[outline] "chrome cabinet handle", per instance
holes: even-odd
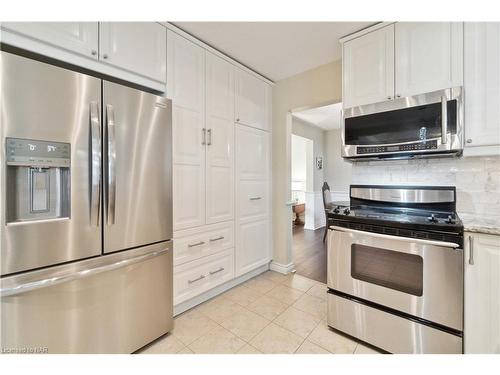
[[[263,198],[261,197],[250,197],[249,200],[253,201],[260,200]]]
[[[441,126],[441,143],[446,145],[447,141],[447,127],[448,123],[447,114],[447,100],[446,96],[442,96],[441,99],[441,121],[442,119]]]
[[[223,267],[221,267],[215,271],[209,271],[210,275],[213,275],[222,271],[224,271],[225,268]]]
[[[240,118],[236,118],[236,122],[240,122]]]
[[[97,51],[96,50],[92,50],[91,53],[93,56],[97,55]]]
[[[108,168],[107,171],[108,175],[107,200],[107,221],[109,225],[115,224],[115,213],[116,191],[116,149],[115,132],[114,109],[111,104],[106,105],[107,131],[108,148],[107,157]]]
[[[224,236],[220,236],[212,239],[210,239],[210,242],[213,242],[218,241],[224,239]]]
[[[108,58],[108,55],[107,54],[103,54],[103,58],[106,59]]]
[[[188,244],[188,246],[189,248],[199,246],[205,244],[205,242],[203,241],[198,242],[193,244]]]
[[[401,98],[401,95],[397,94],[396,97],[397,98]]]
[[[471,142],[472,144],[472,138],[471,140],[470,138],[465,141],[470,144]]]
[[[205,145],[206,145],[206,128],[203,128],[202,131],[202,143],[200,144]]]
[[[391,96],[387,96],[387,99],[390,100],[393,98]]]
[[[116,269],[125,267],[164,254],[171,249],[167,248],[138,256],[130,259],[121,260],[114,263],[95,267],[64,275],[52,277],[45,279],[33,281],[10,288],[0,289],[0,296],[3,297],[12,296],[31,291],[64,283],[98,274],[104,272],[108,272]]]
[[[473,236],[469,236],[469,258],[468,262],[470,265],[474,265],[474,238]]]
[[[208,140],[207,145],[212,145],[212,129],[208,129],[207,132],[208,136]]]
[[[197,278],[192,280],[188,280],[188,283],[191,284],[201,280],[205,278],[207,276],[203,275],[201,275]]]
[[[91,186],[90,209],[90,217],[91,225],[99,226],[100,210],[100,201],[101,179],[100,167],[101,163],[101,141],[100,130],[99,109],[98,104],[95,100],[90,103],[91,150],[90,156],[91,158]]]

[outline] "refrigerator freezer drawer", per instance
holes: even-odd
[[[50,353],[131,353],[171,330],[173,326],[172,285],[172,242],[168,241],[150,246],[71,264],[2,279],[1,322],[2,328],[1,337],[2,347],[12,352],[23,348],[41,350]]]
[[[329,326],[365,342],[392,353],[403,354],[462,354],[462,338],[447,332],[410,320],[328,292],[328,313],[327,322]]]

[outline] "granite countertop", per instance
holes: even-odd
[[[465,232],[483,233],[486,234],[500,235],[500,220],[479,218],[471,215],[465,215],[458,213],[463,223]]]

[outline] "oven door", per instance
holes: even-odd
[[[463,251],[458,244],[394,236],[367,232],[332,226],[329,231],[328,250],[328,288],[368,301],[373,302],[462,332],[463,320]]]

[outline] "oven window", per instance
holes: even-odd
[[[356,244],[351,244],[351,276],[355,279],[382,286],[417,296],[422,296],[423,288],[423,258],[417,255],[409,254],[368,246]]]
[[[441,137],[441,103],[435,103],[433,104],[425,105],[350,118],[345,118],[345,143],[348,145],[377,145],[408,142],[412,142]],[[452,134],[456,134],[456,125],[457,103],[455,99],[447,102],[448,126],[448,131]]]

